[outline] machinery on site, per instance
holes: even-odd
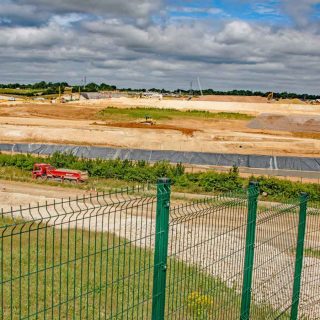
[[[270,92],[267,97],[267,101],[270,102],[272,101],[274,97],[274,93],[272,92]]]
[[[76,183],[85,182],[88,178],[88,173],[84,171],[65,169],[64,168],[58,169],[46,163],[37,163],[33,165],[32,177],[35,179],[50,180],[62,182]]]
[[[145,120],[141,122],[141,124],[148,125],[155,125],[156,123],[152,118],[151,116],[147,115],[145,115]]]

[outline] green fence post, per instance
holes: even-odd
[[[306,227],[307,206],[308,198],[308,194],[302,193],[300,197],[299,223],[298,227],[298,231],[296,251],[295,269],[294,278],[293,290],[292,299],[291,316],[291,320],[298,320],[298,312],[300,296],[301,282],[301,277],[303,264],[304,248],[305,233]]]
[[[240,320],[248,320],[250,316],[251,291],[253,271],[255,238],[256,224],[257,214],[258,194],[259,196],[258,183],[256,182],[250,182],[249,186],[248,195],[248,212],[247,219],[246,240],[246,244],[244,266],[244,271],[242,292],[241,309]]]
[[[154,258],[154,270],[153,285],[152,308],[152,320],[163,320],[165,311],[165,302],[166,280],[167,256],[168,252],[169,220],[170,198],[170,186],[171,182],[170,179],[164,178],[157,180],[157,198],[156,221],[155,249]]]

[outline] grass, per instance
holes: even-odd
[[[26,182],[40,185],[57,186],[65,188],[72,188],[77,189],[88,190],[107,191],[115,188],[130,187],[138,184],[135,182],[130,182],[116,179],[90,178],[85,183],[73,184],[69,184],[58,182],[42,180],[36,180],[31,177],[31,172],[23,170],[19,168],[13,167],[0,167],[0,178],[4,180],[22,182]]]
[[[31,319],[35,318],[58,319],[74,318],[99,319],[111,318],[151,319],[153,276],[153,254],[151,250],[135,246],[139,241],[124,239],[107,232],[91,232],[80,227],[76,229],[67,228],[69,223],[65,221],[63,228],[44,227],[46,225],[20,221],[14,225],[12,220],[5,218],[0,221],[0,275],[0,319]],[[239,313],[241,297],[234,289],[228,287],[218,279],[209,276],[196,268],[171,258],[168,262],[166,311],[167,319],[239,319]],[[276,312],[267,306],[259,306],[252,304],[252,319],[265,319]]]
[[[320,258],[320,250],[309,248],[307,248],[304,250],[305,256],[309,257]]]
[[[155,120],[168,120],[184,118],[197,119],[216,119],[239,120],[250,120],[254,118],[253,116],[246,114],[240,113],[224,112],[212,113],[207,111],[193,110],[185,111],[181,111],[174,109],[144,108],[146,107],[130,108],[121,108],[109,107],[102,110],[98,113],[98,118],[102,120],[119,120],[142,119],[148,116]]]
[[[25,95],[30,94],[43,92],[45,90],[43,89],[18,89],[4,88],[0,88],[0,94],[4,94],[21,95]]]
[[[64,188],[70,188],[84,190],[93,190],[101,192],[125,187],[131,187],[143,184],[146,184],[146,182],[131,181],[126,179],[91,177],[84,183],[74,184],[70,184],[58,182],[32,179],[31,172],[26,170],[11,166],[2,166],[0,169],[0,179],[4,180],[30,183],[38,185],[58,186]],[[172,191],[183,194],[181,196],[174,196],[175,199],[181,199],[185,200],[198,199],[198,197],[192,198],[192,194],[200,195],[209,195],[209,196],[221,194],[221,191],[213,190],[207,191],[202,187],[196,184],[189,183],[185,185],[181,184],[176,185],[172,185]],[[298,196],[290,198],[287,196],[282,196],[280,191],[278,195],[269,195],[260,199],[263,201],[271,201],[279,203],[288,203],[288,199],[294,201],[298,200]],[[309,203],[309,214],[318,215],[320,214],[319,201],[314,201]],[[245,187],[247,179],[242,178],[242,182]],[[189,195],[184,198],[183,193]],[[260,208],[263,209],[263,205],[259,205]]]

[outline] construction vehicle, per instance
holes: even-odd
[[[46,163],[37,163],[33,165],[32,177],[35,179],[48,180],[52,180],[61,182],[65,182],[76,183],[85,182],[88,178],[88,173],[83,171],[76,170],[64,169],[65,168],[58,169]]]
[[[274,97],[274,93],[272,92],[270,92],[267,97],[267,101],[270,102],[272,101]]]
[[[141,122],[141,124],[150,125],[155,125],[156,123],[152,118],[151,116],[147,115],[145,115],[145,120]]]

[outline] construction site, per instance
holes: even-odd
[[[8,162],[1,168],[0,195],[2,214],[5,220],[1,225],[2,251],[10,252],[11,259],[3,258],[2,287],[5,292],[0,300],[0,319],[14,318],[12,311],[15,307],[25,318],[30,313],[44,315],[50,310],[52,319],[59,317],[61,310],[70,316],[81,317],[82,295],[87,295],[89,300],[85,309],[93,320],[98,313],[112,318],[113,313],[131,314],[133,319],[151,319],[148,309],[156,294],[141,296],[129,290],[127,295],[117,283],[123,283],[124,288],[137,287],[143,291],[149,282],[143,266],[157,248],[158,236],[155,207],[161,205],[159,184],[157,200],[152,192],[136,186],[136,176],[132,182],[117,180],[89,177],[87,172],[53,167],[45,159],[57,151],[75,155],[79,159],[94,158],[120,160],[123,166],[126,160],[140,161],[140,165],[166,160],[172,163],[181,163],[189,173],[215,170],[228,172],[232,180],[232,170],[252,179],[252,175],[281,175],[290,180],[319,183],[320,135],[320,105],[294,100],[275,101],[271,98],[227,96],[175,97],[161,97],[157,95],[134,95],[86,93],[83,98],[72,98],[67,94],[54,99],[31,99],[15,97],[2,100],[0,106],[0,151],[4,157],[22,153],[41,157],[28,172],[23,165],[14,167]],[[289,309],[299,304],[300,314],[309,319],[316,319],[319,311],[316,302],[318,294],[318,206],[310,204],[303,212],[304,200],[292,204],[271,202],[262,190],[258,208],[253,206],[253,195],[257,201],[258,193],[233,193],[216,197],[214,188],[204,194],[191,192],[186,187],[183,192],[173,192],[169,214],[168,265],[169,280],[165,318],[195,319],[201,310],[204,319],[238,319],[247,309],[245,299],[252,300],[251,319],[287,317]],[[300,301],[296,299],[297,286],[292,283],[297,273],[296,237],[301,235],[297,218],[307,214],[307,227],[304,272],[299,274],[302,285]],[[251,223],[246,213],[253,210],[258,214],[256,248],[256,257],[250,266],[246,264],[248,234],[245,230]],[[74,309],[69,307],[69,279],[61,279],[60,302],[56,305],[48,300],[57,299],[54,282],[59,279],[59,274],[73,274],[75,280],[73,290]],[[27,241],[32,248],[36,244],[38,252],[46,252],[60,242],[60,257],[44,253],[44,265],[33,254],[23,255]],[[33,302],[40,299],[37,290],[30,290],[40,282],[50,283],[51,294],[46,288],[42,294],[45,302],[38,302],[36,309]],[[255,267],[252,288],[253,295],[245,298],[247,269]],[[124,186],[133,185],[132,193],[127,191],[108,191],[113,186]],[[19,257],[21,265],[15,276],[7,272]],[[87,285],[95,288],[92,292],[83,286],[78,270],[85,272]],[[44,231],[37,232],[28,220],[40,221],[39,226],[45,225]],[[107,264],[110,272],[103,271],[107,266],[95,260],[117,257]],[[102,243],[105,234],[113,235],[112,245]],[[121,298],[112,304],[106,297],[115,293]],[[26,270],[32,260],[37,261],[35,267],[42,271]],[[94,304],[95,297],[106,299],[105,306]],[[100,284],[90,277],[96,273],[101,274]],[[155,276],[158,271],[156,264],[148,267]],[[75,237],[75,244],[66,242],[65,237]],[[142,317],[132,315],[141,306]],[[32,236],[28,239],[22,234],[26,228]],[[136,271],[141,273],[141,281],[136,282]],[[18,293],[29,289],[28,298]],[[209,302],[204,304],[197,302],[199,297]],[[183,297],[180,301],[174,292],[180,292]],[[24,159],[25,163],[35,161],[32,157]],[[131,296],[144,302],[129,301]],[[83,266],[79,259],[87,260],[87,266]],[[9,251],[10,244],[19,249]],[[55,230],[60,230],[61,236],[55,236]],[[30,307],[24,309],[22,300]],[[213,292],[209,286],[216,286],[220,283]],[[184,277],[188,272],[191,282]],[[3,223],[8,220],[12,227]],[[177,281],[170,280],[173,274]],[[296,196],[292,191],[292,202]]]
[[[129,148],[229,153],[250,154],[306,156],[315,157],[320,155],[320,105],[301,104],[286,102],[271,102],[259,97],[218,97],[204,97],[189,101],[178,99],[129,98],[125,97],[101,99],[92,99],[53,104],[45,101],[2,101],[0,105],[0,138],[2,142],[18,142],[49,143],[106,146]],[[156,109],[160,110],[154,115]]]

